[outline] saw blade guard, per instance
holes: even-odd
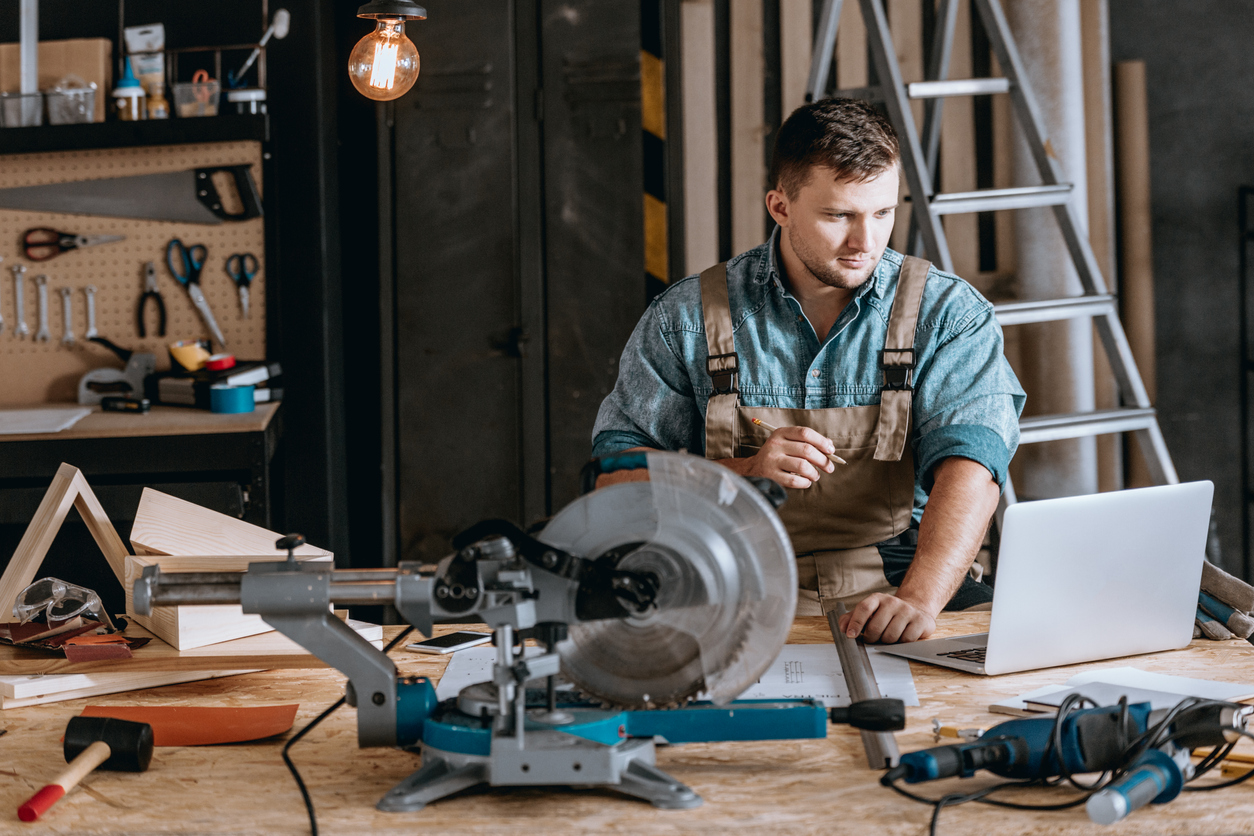
[[[795,613],[797,581],[795,558],[788,536],[772,505],[751,483],[722,466],[696,456],[658,451],[647,454],[649,481],[618,484],[585,495],[561,511],[537,537],[544,542],[593,560],[607,554],[619,554],[618,569],[652,572],[658,579],[657,607],[639,616],[570,624],[568,640],[559,645],[564,674],[582,690],[613,706],[643,708],[681,704],[699,694],[720,704],[735,699],[762,675],[785,643]]]

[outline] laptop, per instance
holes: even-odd
[[[1209,480],[1188,483],[1020,503],[1008,507],[1004,517],[989,633],[879,646],[880,651],[914,660],[984,675],[995,675],[1182,648],[1191,641],[1214,486]]]

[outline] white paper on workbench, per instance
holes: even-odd
[[[851,699],[835,644],[808,644],[804,645],[785,645],[780,654],[759,680],[741,695],[739,699],[815,699],[830,707],[849,706]],[[870,664],[882,697],[899,699],[909,706],[918,706],[919,702],[908,660],[880,652],[874,648],[867,648]]]
[[[0,410],[0,434],[54,433],[68,428],[93,411],[88,407],[79,407],[47,407],[24,409],[8,409]]]

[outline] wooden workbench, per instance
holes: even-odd
[[[691,811],[662,811],[607,791],[474,789],[415,813],[387,814],[373,809],[380,796],[419,766],[418,757],[395,750],[358,750],[354,712],[344,707],[292,749],[316,805],[321,834],[691,833],[868,833],[913,836],[926,832],[930,810],[878,786],[878,773],[868,771],[857,732],[832,725],[826,740],[692,744],[659,750],[659,765],[702,795],[705,805]],[[274,671],[0,713],[0,775],[0,833],[119,834],[304,834],[309,828],[301,798],[279,755],[284,738],[248,745],[158,749],[147,774],[95,773],[35,825],[18,823],[15,808],[61,769],[60,737],[68,720],[88,703],[234,705],[300,702],[298,729],[342,694],[344,678],[332,669],[304,671]],[[1019,812],[972,804],[943,810],[940,834],[1229,834],[1254,832],[1254,784],[1211,793],[1186,793],[1167,806],[1143,809],[1113,828],[1090,824],[1082,807],[1060,812]],[[961,726],[988,726],[1007,718],[987,713],[987,704],[1051,682],[1062,683],[1080,668],[1061,668],[989,679],[912,663],[921,706],[908,709],[908,728],[897,736],[902,752],[933,745],[929,725],[933,716]],[[1254,675],[1254,650],[1248,643],[1196,641],[1186,650],[1099,663],[1093,667],[1133,666],[1173,674],[1249,681]],[[438,676],[447,660],[396,651],[403,673]],[[986,629],[988,614],[946,615],[938,635]],[[799,643],[831,642],[824,620],[800,619],[790,640]],[[974,789],[986,778],[924,785],[921,792],[936,797],[947,791]],[[1018,797],[1029,803],[1064,800],[1067,790],[1036,791]]]

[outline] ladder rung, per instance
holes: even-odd
[[[993,307],[999,323],[1003,326],[1063,320],[1076,318],[1115,314],[1115,296],[1108,294],[1048,300],[1039,300],[998,304]]]
[[[982,190],[958,193],[938,194],[932,198],[931,205],[934,214],[939,215],[1042,207],[1065,204],[1069,199],[1072,189],[1071,183],[1040,186]]]
[[[1020,420],[1020,443],[1025,444],[1147,429],[1156,424],[1156,411],[1152,408],[1128,408],[1062,415],[1036,416]]]
[[[961,96],[989,95],[1009,92],[1010,88],[1009,78],[978,78],[970,79],[914,82],[907,85],[908,96],[912,99],[926,99]]]

